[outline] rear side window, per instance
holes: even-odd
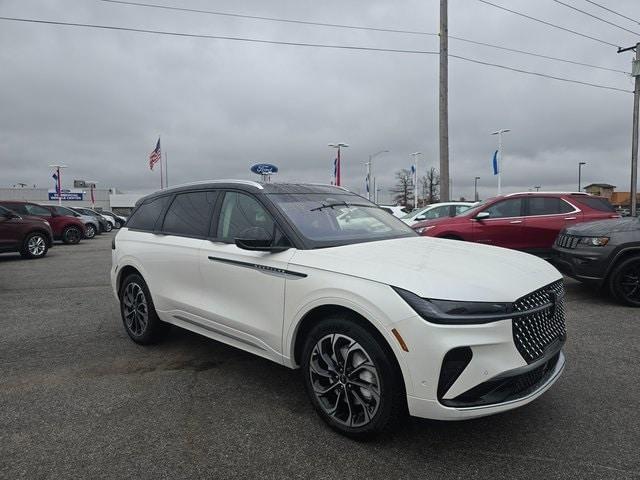
[[[576,196],[571,198],[584,206],[585,205],[588,207],[599,211],[616,213],[614,208],[607,199],[596,197],[580,196]]]
[[[29,214],[26,209],[24,204],[4,204],[5,207],[13,211],[18,214],[23,215],[29,215]]]
[[[166,233],[178,235],[203,237],[207,235],[209,228],[210,220],[217,196],[217,192],[209,191],[205,192],[194,192],[178,194],[174,199],[166,214],[162,230]]]
[[[147,201],[138,207],[129,219],[127,223],[127,227],[132,229],[153,231],[156,223],[171,197],[169,196],[162,196]]]
[[[528,216],[561,214],[572,212],[574,208],[562,199],[557,197],[532,197],[528,199]]]

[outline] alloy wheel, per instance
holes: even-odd
[[[92,238],[95,236],[96,232],[95,227],[94,229],[93,225],[87,225],[85,234],[87,238]]]
[[[141,286],[134,282],[132,282],[127,285],[122,299],[123,303],[123,309],[126,327],[136,337],[144,334],[148,324],[148,306],[146,297]]]
[[[30,254],[34,257],[38,257],[43,255],[46,249],[46,243],[44,238],[39,235],[35,235],[29,239],[27,244],[27,248]]]
[[[312,351],[309,366],[309,373],[313,390],[316,398],[327,415],[337,422],[348,427],[361,427],[371,422],[377,412],[380,405],[381,392],[378,371],[370,356],[360,344],[345,334],[331,334],[323,337],[317,342]]]

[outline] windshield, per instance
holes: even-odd
[[[415,236],[415,232],[397,218],[365,199],[355,195],[343,194],[276,194],[270,195],[271,200],[276,204],[302,236],[315,243],[317,247],[325,247],[343,244],[404,237]]]

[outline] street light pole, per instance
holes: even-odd
[[[578,192],[581,192],[581,170],[583,165],[586,165],[586,162],[579,162],[578,165]]]
[[[510,132],[510,129],[501,129],[490,134],[492,135],[498,135],[498,148],[497,161],[498,191],[498,195],[501,195],[501,178],[503,159],[503,144],[502,137],[503,133]]]
[[[340,157],[341,147],[349,147],[349,145],[345,143],[339,142],[341,143],[329,143],[328,146],[337,149],[337,156],[335,160],[335,175],[334,173],[335,181],[335,186],[341,186],[341,159]]]
[[[418,207],[418,157],[423,153],[419,152],[411,153],[414,169],[414,208],[417,209]]]
[[[479,199],[478,195],[477,186],[478,180],[482,177],[476,176],[474,179],[474,200],[477,202]]]
[[[374,171],[373,164],[373,159],[377,156],[383,153],[388,153],[388,150],[381,150],[373,154],[369,155],[369,160],[366,165],[367,165],[368,192],[368,198],[371,202],[371,194],[373,190],[373,202],[376,203],[376,191]]]
[[[52,165],[49,165],[50,168],[56,168],[57,186],[56,185],[58,200],[58,205],[61,206],[61,199],[62,195],[61,184],[62,184],[61,179],[61,169],[66,168],[68,167],[65,165],[61,165],[56,164]]]

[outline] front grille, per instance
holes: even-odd
[[[575,249],[578,244],[580,237],[564,234],[560,234],[556,240],[556,245],[563,248],[571,249]]]
[[[531,363],[542,356],[550,345],[558,341],[563,342],[566,337],[564,302],[564,286],[561,279],[519,299],[513,304],[514,312],[522,312],[526,315],[514,317],[512,330],[514,342],[518,351],[527,362]],[[531,310],[536,310],[529,314],[525,313]]]

